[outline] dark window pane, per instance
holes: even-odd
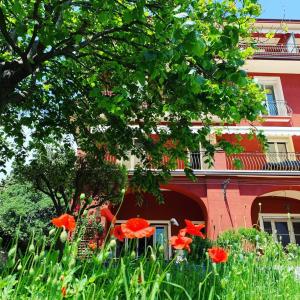
[[[122,251],[126,250],[125,249],[125,242],[120,242],[122,241],[117,240],[116,245],[116,257],[120,257],[122,253]]]
[[[138,256],[140,256],[144,254],[146,249],[146,238],[141,238],[139,239],[138,240],[138,245],[137,252]]]
[[[277,231],[277,238],[279,242],[281,242],[283,246],[285,246],[290,243],[290,238],[288,229],[288,225],[287,222],[275,222],[275,226]]]
[[[300,235],[300,222],[293,222],[293,228],[295,235],[298,234]]]
[[[300,247],[300,235],[295,235],[295,239],[296,245],[297,243]]]
[[[290,243],[290,237],[289,235],[281,234],[277,234],[277,238],[278,240],[284,247]]]
[[[288,226],[287,222],[275,222],[275,226],[277,231],[277,234],[289,234],[288,227]]]
[[[270,234],[272,234],[272,229],[271,222],[269,221],[264,221],[263,223],[264,227],[264,231]]]

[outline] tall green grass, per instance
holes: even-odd
[[[16,242],[11,248],[6,264],[1,267],[0,276],[0,299],[63,299],[62,287],[66,289],[65,298],[74,299],[142,299],[146,300],[163,299],[181,300],[186,299],[197,299],[201,300],[214,299],[251,299],[255,300],[264,299],[300,299],[300,283],[296,278],[288,257],[276,243],[271,243],[264,251],[264,255],[258,255],[254,252],[247,253],[240,249],[231,250],[229,260],[223,264],[213,264],[207,256],[201,261],[192,263],[186,262],[176,264],[175,259],[171,261],[165,261],[162,253],[155,249],[149,248],[145,256],[137,258],[131,253],[124,253],[120,259],[112,258],[112,250],[115,243],[108,243],[104,249],[92,253],[88,259],[79,259],[77,253],[77,242],[67,242],[62,253],[54,247],[55,242],[59,235],[58,230],[51,245],[47,244],[45,240],[37,240],[33,238],[25,253],[19,253]]]

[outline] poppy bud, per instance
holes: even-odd
[[[125,190],[124,187],[121,191],[121,194],[124,195],[125,194]]]
[[[53,236],[55,234],[56,230],[55,228],[51,229],[49,232],[49,236]]]
[[[30,268],[29,273],[31,275],[35,274],[34,273],[34,269],[32,268]]]
[[[14,256],[14,255],[16,252],[16,247],[14,247],[10,249],[8,253],[8,257],[10,257]]]
[[[108,247],[114,249],[116,246],[116,240],[114,239],[112,239],[109,244]]]
[[[66,231],[64,230],[63,230],[60,236],[60,240],[63,244],[64,243],[67,241],[68,237],[68,235]]]
[[[137,258],[136,257],[136,252],[134,251],[132,251],[130,257],[133,259]]]
[[[154,263],[156,260],[156,256],[153,254],[151,254],[150,258]]]
[[[29,249],[28,248],[29,252],[34,252],[35,248],[33,244],[30,244]]]
[[[45,251],[41,251],[40,253],[40,257],[43,257],[45,255]]]
[[[80,196],[80,200],[83,201],[84,200],[86,196],[85,193],[81,193]]]
[[[39,257],[38,255],[35,255],[33,259],[34,262],[37,262]]]
[[[86,216],[87,216],[88,212],[87,210],[84,210],[83,214],[81,215]]]
[[[160,253],[164,253],[165,250],[163,245],[160,245],[158,249]]]
[[[22,266],[21,263],[17,266],[17,270],[20,271],[22,270]]]

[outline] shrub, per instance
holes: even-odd
[[[45,230],[53,214],[52,203],[50,199],[41,193],[35,191],[33,187],[30,184],[21,182],[12,177],[6,180],[4,185],[0,190],[0,234],[4,239],[4,244],[8,244],[8,241],[14,240],[17,236],[21,244],[26,244],[28,241],[33,231],[38,235]]]
[[[291,243],[286,246],[286,250],[288,254],[288,258],[291,260],[296,260],[300,261],[300,246],[298,246],[298,245],[294,243]]]
[[[224,232],[220,234],[217,240],[217,244],[222,247],[227,248],[234,250],[242,250],[245,252],[249,252],[256,251],[260,249],[264,249],[267,244],[273,241],[272,237],[268,233],[261,231],[256,230],[258,229],[252,228],[241,228],[236,230],[229,230]]]

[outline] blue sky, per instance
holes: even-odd
[[[259,17],[262,18],[291,19],[300,19],[300,0],[259,0],[260,4],[262,5],[263,9],[262,15]]]

